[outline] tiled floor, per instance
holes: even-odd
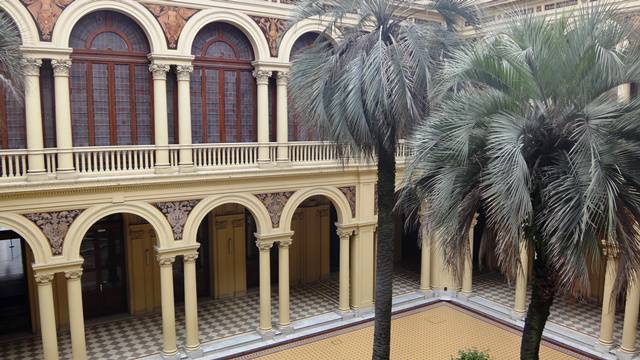
[[[574,330],[597,339],[599,335],[601,308],[601,303],[581,301],[566,297],[555,299],[551,309],[551,313],[548,321]],[[474,277],[473,287],[474,295],[493,301],[508,307],[512,307],[514,299],[514,287],[508,284],[506,279],[499,274],[492,273],[481,275]],[[614,341],[619,342],[622,336],[623,318],[624,316],[623,309],[618,309],[616,316],[614,331]],[[640,346],[640,336],[637,342],[637,346]],[[527,300],[529,300],[530,294],[530,290],[527,295]]]
[[[86,332],[88,359],[133,359],[159,352],[162,347],[161,316],[158,312],[150,315],[135,317],[127,317],[99,323],[86,323]],[[200,339],[202,343],[253,331],[259,327],[259,294],[257,290],[247,292],[246,296],[216,300],[198,300]],[[293,287],[290,294],[291,320],[297,320],[337,310],[338,304],[339,284],[336,276],[317,283]],[[41,345],[39,336],[30,336],[0,344],[0,360],[20,360],[41,359]],[[419,274],[398,270],[394,277],[393,295],[397,296],[415,291],[419,288]],[[70,335],[66,331],[59,334],[59,350],[61,359],[71,359]],[[176,330],[179,344],[184,344],[184,310],[182,306],[176,306]],[[275,323],[278,319],[278,290],[275,285],[272,290],[272,318]]]

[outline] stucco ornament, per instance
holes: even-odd
[[[160,5],[154,5],[144,4],[149,9],[159,22],[165,34],[167,42],[169,48],[176,49],[179,37],[181,32],[189,18],[199,11],[195,9],[174,6]]]
[[[25,214],[26,217],[37,225],[48,239],[53,255],[61,255],[63,251],[64,240],[69,228],[73,222],[83,210],[64,210],[66,211],[50,212],[45,212]]]
[[[190,213],[200,200],[188,200],[184,201],[160,202],[154,205],[164,214],[172,228],[173,234],[175,240],[182,240],[184,226]]]
[[[354,186],[347,186],[343,187],[339,187],[338,189],[344,194],[347,199],[349,203],[352,215],[352,217],[355,217],[356,213],[356,187]]]
[[[40,32],[40,38],[47,41],[51,40],[51,35],[54,27],[58,19],[64,8],[65,8],[75,0],[20,0],[26,6],[36,23]]]
[[[273,18],[252,16],[252,18],[258,25],[264,34],[267,40],[269,47],[271,57],[278,57],[278,52],[281,35],[286,31],[287,25],[287,21],[284,19]]]
[[[279,227],[280,218],[285,205],[289,199],[293,194],[292,190],[287,192],[265,193],[260,194],[256,194],[256,196],[265,206],[269,213],[272,224],[274,228]]]

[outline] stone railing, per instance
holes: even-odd
[[[171,145],[162,149],[153,145],[92,147],[77,147],[70,150],[73,160],[72,176],[85,177],[125,176],[156,173],[161,166],[164,173],[174,173],[183,171],[183,167],[191,167],[193,171],[204,171],[240,168],[246,169],[281,165],[305,167],[319,165],[336,165],[348,163],[353,165],[372,164],[372,162],[353,157],[348,149],[340,151],[334,143],[318,141],[310,142],[291,142],[283,144],[234,143],[179,145]],[[44,159],[44,169],[37,172],[37,180],[54,180],[59,174],[57,167],[59,154],[57,149],[46,149],[39,152],[23,150],[0,150],[0,183],[26,180],[33,172],[29,167],[29,158],[35,156]],[[401,164],[413,153],[404,141],[400,141],[397,150],[397,161]],[[157,164],[157,151],[168,151],[168,164]],[[287,157],[283,159],[277,158],[280,147],[285,147]],[[185,154],[190,155],[189,161],[182,163],[180,158]],[[265,154],[265,158],[260,159],[261,153]],[[65,174],[68,179],[69,168]]]

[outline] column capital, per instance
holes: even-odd
[[[259,85],[268,85],[269,78],[273,75],[271,71],[264,70],[260,70],[256,69],[252,73],[255,78],[256,78],[258,86]]]
[[[277,80],[276,81],[277,85],[282,85],[286,86],[288,83],[288,82],[290,75],[289,71],[278,71],[276,77]]]
[[[183,261],[186,263],[192,263],[196,261],[199,255],[197,252],[193,252],[193,253],[184,254],[183,257]]]
[[[269,251],[272,247],[274,243],[273,241],[256,240],[256,245],[259,249],[261,251]]]
[[[51,283],[54,278],[55,274],[53,273],[42,273],[38,274],[34,275],[36,281],[38,285],[45,285]]]
[[[51,62],[54,72],[54,76],[68,77],[70,72],[70,68],[72,64],[71,60],[69,59],[52,59]]]
[[[166,80],[166,75],[169,70],[170,70],[170,66],[166,64],[158,64],[154,63],[150,65],[149,66],[149,70],[152,74],[154,80]]]
[[[40,68],[42,64],[42,59],[36,58],[25,57],[22,61],[22,64],[25,75],[30,76],[39,76],[40,70]]]
[[[194,67],[191,65],[176,65],[177,80],[182,81],[189,81],[190,79],[191,74],[194,70]]]
[[[338,227],[337,230],[337,234],[342,241],[343,238],[347,238],[347,239],[354,233],[354,229],[352,228],[346,228]]]
[[[65,271],[65,277],[70,280],[80,279],[83,273],[83,270],[81,269],[73,269],[75,270],[71,270]]]
[[[288,238],[279,240],[278,243],[278,247],[281,248],[288,248],[291,246],[292,242],[292,238],[290,237]]]
[[[157,256],[157,260],[160,266],[171,266],[175,261],[175,256],[173,255],[162,255],[158,254]]]

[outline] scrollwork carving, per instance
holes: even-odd
[[[24,215],[39,227],[47,238],[51,247],[53,255],[61,255],[63,251],[64,240],[70,226],[82,211],[83,210],[64,210],[66,211],[50,212],[46,212],[26,214]]]
[[[168,47],[171,49],[176,49],[181,32],[189,18],[199,11],[195,9],[174,6],[162,5],[150,5],[146,4],[146,6],[156,18],[160,24],[164,32],[167,42]]]
[[[270,54],[273,57],[277,57],[278,55],[281,36],[287,29],[287,20],[283,19],[264,17],[252,16],[252,18],[258,25],[262,31],[266,38],[269,46]]]
[[[63,10],[75,0],[21,0],[30,13],[38,27],[41,40],[49,41],[54,27]]]
[[[293,194],[292,190],[287,192],[265,193],[255,195],[265,206],[269,213],[272,224],[274,228],[279,227],[280,219],[284,207],[289,199]]]
[[[154,205],[164,214],[172,228],[173,234],[175,240],[182,240],[184,226],[190,213],[200,200],[188,200],[184,201],[160,202]]]
[[[347,186],[345,187],[339,187],[338,189],[344,194],[347,199],[348,200],[352,215],[352,217],[356,217],[356,187],[354,186]]]

